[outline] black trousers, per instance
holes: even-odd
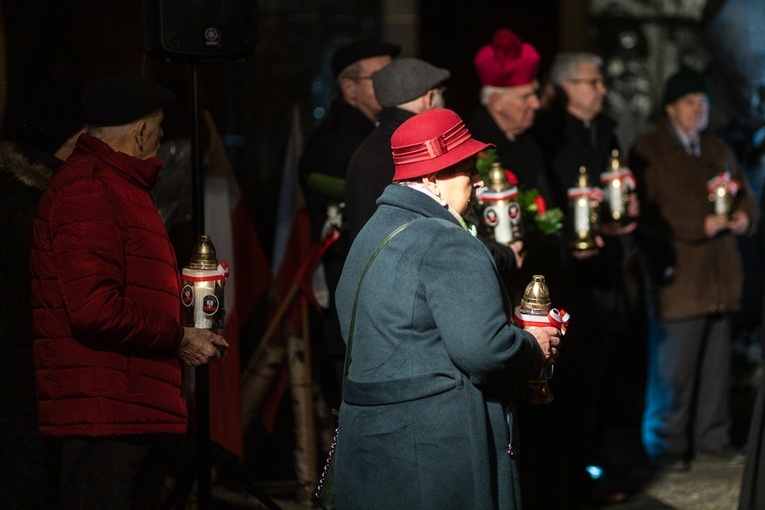
[[[153,436],[111,436],[109,437],[81,437],[64,439],[62,445],[60,504],[61,510],[95,510],[99,509],[130,510],[133,506],[138,479],[149,453],[151,443],[157,439]]]

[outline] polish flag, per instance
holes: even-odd
[[[239,186],[226,154],[225,147],[209,112],[205,111],[202,116],[210,135],[208,150],[209,161],[205,172],[204,189],[204,217],[205,233],[211,236],[215,248],[218,261],[226,261],[230,268],[230,275],[225,286],[225,325],[221,334],[228,342],[230,347],[226,356],[217,362],[210,363],[210,439],[243,459],[243,441],[241,396],[240,333],[258,301],[264,296],[271,284],[271,271],[251,218],[242,198]]]

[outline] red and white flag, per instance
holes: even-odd
[[[240,384],[241,378],[240,351],[240,336],[242,329],[258,301],[264,296],[271,284],[271,271],[251,218],[242,198],[239,186],[226,154],[225,147],[209,112],[204,112],[203,116],[210,135],[208,154],[209,161],[205,172],[204,201],[204,217],[205,233],[211,236],[219,262],[226,261],[230,268],[230,276],[225,287],[226,322],[222,335],[228,342],[230,346],[226,357],[210,364],[210,432],[212,440],[242,458],[243,452],[242,410]]]

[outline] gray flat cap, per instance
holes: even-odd
[[[373,83],[376,99],[382,107],[393,107],[406,103],[423,95],[450,77],[450,73],[447,69],[438,68],[424,61],[413,58],[399,58],[394,60],[375,74]]]

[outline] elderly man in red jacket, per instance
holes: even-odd
[[[175,99],[171,92],[136,75],[113,75],[92,83],[83,93],[82,108],[88,131],[80,136],[73,153],[53,177],[42,197],[33,226],[31,257],[35,378],[41,435],[62,439],[61,505],[68,508],[130,508],[134,499],[136,475],[141,471],[151,445],[160,434],[186,432],[187,410],[181,391],[181,364],[200,365],[225,355],[227,341],[209,331],[183,327],[180,318],[180,277],[173,249],[149,191],[158,179],[162,160],[155,158],[162,134],[163,109]]]

